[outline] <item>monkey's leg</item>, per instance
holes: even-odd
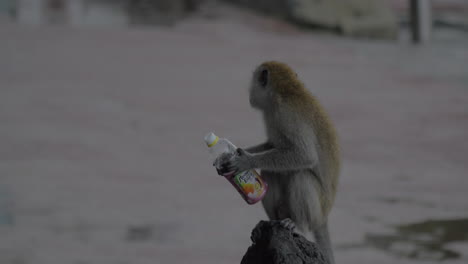
[[[309,232],[322,223],[323,223],[324,219],[322,212],[322,208],[320,196],[317,188],[318,186],[312,173],[308,170],[304,170],[297,172],[293,175],[289,176],[289,190],[287,199],[289,212],[291,218],[296,224],[300,231],[305,234]]]
[[[261,202],[270,221],[271,220],[279,220],[283,219],[280,214],[282,212],[281,207],[284,206],[285,196],[284,198],[282,194],[281,183],[281,178],[273,172],[264,170],[261,171],[261,176],[267,181],[268,185],[268,190],[265,195]]]
[[[321,193],[318,191],[320,186],[312,172],[309,170],[305,170],[300,172],[293,177],[291,177],[290,188],[295,191],[290,193],[288,201],[290,210],[291,218],[295,223],[299,232],[311,241],[315,237],[315,241],[323,254],[330,264],[334,263],[333,253],[327,225],[327,216],[322,214]]]

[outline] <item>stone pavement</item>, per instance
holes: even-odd
[[[212,130],[241,146],[254,144],[264,139],[260,116],[248,106],[247,88],[252,71],[261,61],[274,59],[285,61],[295,68],[306,85],[325,105],[337,127],[343,147],[343,169],[337,201],[330,220],[331,232],[337,263],[412,263],[414,256],[423,263],[436,263],[445,251],[426,252],[415,241],[402,239],[394,245],[384,238],[395,234],[395,225],[421,222],[430,219],[466,219],[468,132],[468,37],[456,32],[438,31],[431,45],[418,47],[408,44],[403,36],[401,42],[365,42],[322,34],[304,33],[286,26],[279,32],[271,21],[226,8],[227,15],[213,20],[193,17],[173,28],[129,29],[107,28],[80,29],[64,27],[25,27],[3,21],[0,25],[0,185],[8,194],[11,221],[0,222],[0,263],[52,264],[135,263],[239,263],[249,244],[250,231],[259,220],[267,218],[260,205],[248,206],[227,182],[215,174],[203,144],[203,134]],[[468,243],[459,241],[440,245],[460,254],[446,263],[466,263]],[[390,248],[379,250],[377,244],[368,244],[370,235],[381,235]]]

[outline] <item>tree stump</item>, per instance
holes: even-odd
[[[285,225],[283,221],[275,221],[260,221],[253,230],[251,235],[251,239],[253,243],[249,248],[242,259],[241,264],[327,264],[322,254],[315,243],[309,241],[301,235],[296,233]]]

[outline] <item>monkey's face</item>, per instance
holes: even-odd
[[[249,100],[252,107],[258,109],[263,110],[267,110],[270,105],[271,107],[272,101],[272,91],[270,88],[270,74],[268,70],[264,67],[260,67],[254,72],[250,90],[250,95]]]

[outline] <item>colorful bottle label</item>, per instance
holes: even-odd
[[[243,195],[245,200],[250,204],[256,203],[261,200],[264,196],[266,192],[267,188],[267,184],[261,178],[258,173],[253,170],[249,170],[236,174],[232,179],[236,186],[237,185],[239,192]]]

